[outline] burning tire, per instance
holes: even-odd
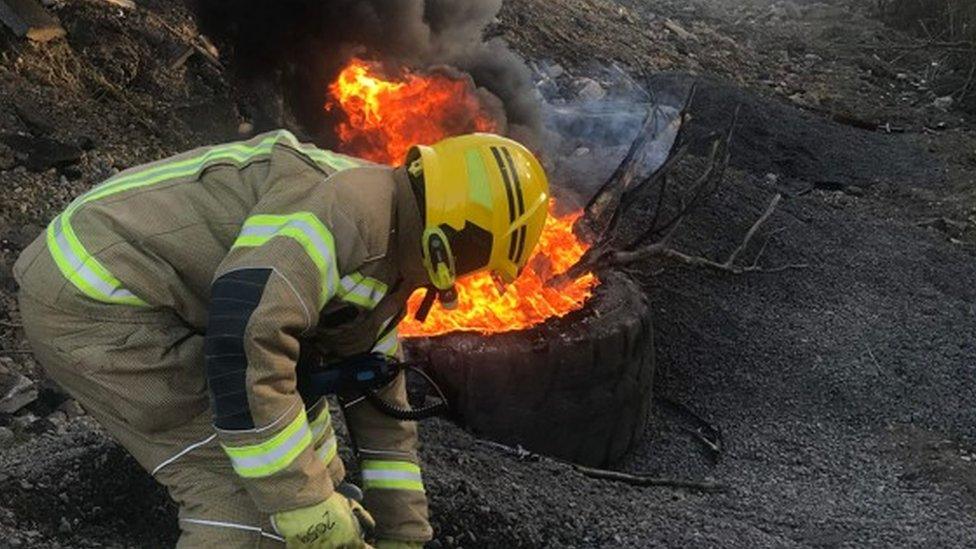
[[[604,465],[620,459],[645,429],[651,402],[655,361],[651,313],[647,298],[634,281],[620,273],[601,273],[601,282],[584,308],[527,330],[489,335],[470,333],[454,333],[428,338],[407,339],[404,344],[410,359],[428,363],[427,371],[444,391],[459,422],[481,436],[585,465]]]

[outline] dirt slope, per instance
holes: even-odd
[[[718,257],[730,250],[776,191],[788,195],[767,229],[784,229],[773,237],[764,259],[768,264],[807,263],[807,268],[772,274],[735,277],[666,265],[643,265],[643,283],[657,311],[660,390],[721,428],[727,450],[715,461],[684,430],[686,420],[660,405],[643,444],[620,468],[682,478],[714,480],[730,488],[719,494],[629,486],[584,478],[566,466],[515,459],[438,420],[422,426],[423,457],[438,538],[434,547],[963,547],[976,545],[976,410],[976,264],[975,256],[976,153],[974,127],[963,115],[931,107],[931,98],[912,84],[923,59],[882,55],[856,46],[899,37],[846,2],[524,0],[507,2],[496,30],[526,54],[559,62],[576,74],[598,77],[612,59],[637,75],[665,70],[709,74],[697,119],[700,128],[721,127],[735,102],[748,109],[728,186],[681,232],[678,247]],[[16,436],[0,447],[0,535],[8,545],[26,547],[138,547],[164,545],[176,538],[173,509],[144,473],[85,418],[52,411],[64,403],[51,391],[26,413],[0,419]],[[23,245],[69,197],[112,169],[220,135],[239,121],[232,109],[202,131],[182,122],[158,136],[111,121],[117,105],[90,83],[69,90],[61,77],[45,82],[44,58],[89,60],[110,43],[94,35],[90,44],[59,52],[26,48],[6,36],[0,44],[0,116],[5,131],[28,129],[14,108],[14,97],[30,89],[59,125],[58,140],[73,142],[89,129],[96,141],[79,162],[80,175],[55,170],[33,173],[10,162],[0,165],[2,274]],[[164,125],[186,106],[219,103],[226,90],[204,62],[194,57],[184,73],[160,89],[137,82],[124,91],[152,122]],[[58,12],[66,24],[91,19],[153,37],[153,22],[137,16],[124,28],[101,4],[82,2]],[[154,42],[135,37],[133,60],[150,75],[147,58],[182,49],[179,39],[164,33]],[[838,111],[903,126],[904,133],[870,132],[833,121]],[[17,323],[10,279],[2,280],[0,320]],[[2,349],[23,349],[20,330],[0,324]],[[2,365],[38,377],[29,355],[15,353]],[[649,80],[651,87],[687,84],[688,77],[671,75]],[[696,36],[693,40],[666,28],[665,17]],[[170,25],[185,24],[185,13],[163,12]],[[146,42],[163,49],[139,52]],[[16,156],[0,147],[0,160]]]

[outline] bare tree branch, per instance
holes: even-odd
[[[738,275],[748,273],[772,273],[792,269],[806,268],[807,264],[791,264],[770,268],[760,266],[759,262],[766,249],[769,239],[762,245],[752,264],[742,265],[736,263],[742,253],[746,250],[761,227],[765,224],[775,211],[782,199],[782,194],[776,194],[760,217],[750,228],[740,243],[724,262],[719,262],[700,256],[691,255],[672,248],[670,243],[679,224],[675,224],[667,235],[658,242],[632,250],[612,251],[601,255],[597,262],[602,266],[618,267],[653,258],[664,258],[691,266],[702,267]]]

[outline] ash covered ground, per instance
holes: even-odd
[[[766,228],[776,231],[763,259],[770,264],[806,263],[807,269],[737,276],[656,263],[638,269],[655,308],[659,394],[682,403],[722,430],[726,449],[716,460],[684,430],[686,419],[658,405],[645,439],[619,469],[668,477],[714,481],[729,487],[724,493],[633,486],[589,479],[563,464],[515,458],[440,420],[422,425],[422,453],[439,547],[912,547],[976,545],[976,214],[976,133],[971,115],[948,108],[925,83],[932,59],[926,50],[893,47],[915,40],[881,24],[858,2],[523,0],[507,2],[491,32],[549,72],[553,94],[598,93],[587,78],[612,95],[622,70],[652,90],[672,89],[700,77],[695,131],[723,128],[735,104],[742,107],[728,182],[679,234],[676,247],[717,258],[727,255],[777,191],[787,197]],[[141,547],[170,545],[177,536],[174,511],[163,492],[59,390],[43,380],[19,329],[10,268],[18,253],[73,196],[118,170],[199,144],[236,138],[243,113],[235,112],[235,90],[223,71],[196,53],[176,64],[194,34],[188,13],[156,1],[134,13],[87,0],[54,8],[68,32],[67,42],[33,46],[0,32],[0,129],[35,136],[30,144],[4,138],[0,151],[0,370],[8,380],[23,374],[38,397],[16,413],[0,413],[0,544],[18,547]],[[863,130],[864,121],[892,127],[892,132]]]

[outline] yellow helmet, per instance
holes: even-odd
[[[527,262],[539,240],[547,217],[549,192],[547,176],[537,158],[517,141],[491,134],[478,133],[445,139],[431,146],[414,146],[407,155],[407,170],[415,188],[422,189],[425,225],[422,243],[424,262],[432,283],[441,293],[441,300],[449,302],[457,276],[488,269],[505,283],[513,282]]]

